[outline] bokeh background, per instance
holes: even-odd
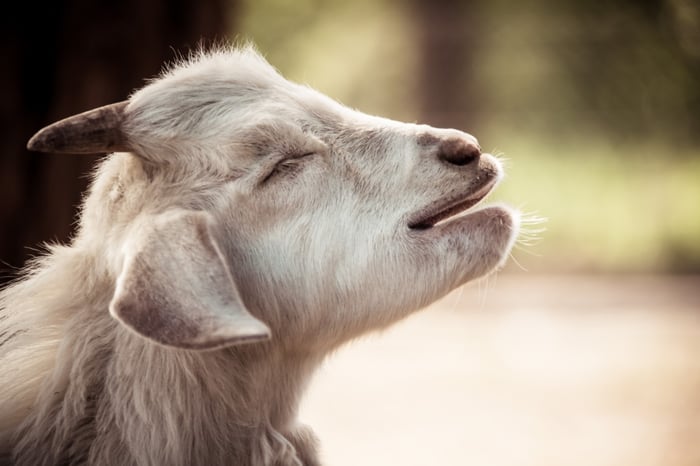
[[[309,84],[354,108],[396,119],[462,129],[479,137],[482,147],[506,158],[508,175],[494,196],[547,223],[530,223],[508,266],[498,276],[461,289],[385,333],[353,343],[328,361],[311,387],[301,414],[318,431],[328,465],[700,465],[700,4],[695,0],[462,0],[148,0],[116,2],[81,0],[20,2],[0,16],[0,50],[4,61],[0,75],[0,256],[3,282],[45,241],[68,241],[80,200],[97,156],[59,156],[26,152],[24,145],[35,130],[60,118],[125,98],[168,62],[201,44],[224,40],[250,40],[287,78]]]

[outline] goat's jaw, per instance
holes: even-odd
[[[423,230],[410,230],[410,236],[422,242],[427,241],[438,249],[438,254],[445,254],[446,250],[467,261],[474,269],[467,272],[466,280],[470,280],[483,275],[502,265],[516,240],[520,225],[520,213],[504,205],[490,205],[457,217]]]
[[[503,177],[503,171],[499,161],[487,154],[482,154],[483,165],[478,168],[477,174],[470,185],[431,203],[426,207],[411,215],[407,221],[409,237],[422,245],[421,250],[428,251],[421,261],[424,265],[434,261],[434,267],[444,272],[444,284],[448,291],[469,281],[488,274],[504,264],[516,240],[520,224],[520,213],[504,205],[494,205],[472,209],[487,197]]]

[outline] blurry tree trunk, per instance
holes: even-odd
[[[419,97],[422,122],[439,127],[453,127],[470,132],[475,130],[472,127],[477,118],[478,107],[472,75],[479,22],[477,17],[478,3],[472,1],[450,0],[412,0],[412,6],[419,57]]]
[[[3,63],[0,81],[3,97],[0,101],[0,122],[2,129],[0,144],[0,237],[1,282],[7,279],[7,266],[18,267],[34,252],[28,249],[46,241],[64,241],[69,237],[82,193],[89,182],[88,176],[97,156],[75,156],[29,153],[25,148],[26,141],[38,129],[61,118],[102,105],[126,99],[132,90],[144,84],[144,79],[156,75],[164,62],[172,60],[176,54],[198,46],[199,42],[225,38],[230,31],[227,19],[233,17],[235,2],[230,0],[130,0],[123,2],[95,2],[91,0],[38,0],[18,2],[2,15],[0,49]]]

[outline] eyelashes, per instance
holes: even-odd
[[[277,177],[291,178],[300,173],[303,168],[303,166],[311,156],[315,155],[315,152],[307,152],[304,153],[284,158],[278,161],[270,171],[263,179],[261,183],[265,183]]]

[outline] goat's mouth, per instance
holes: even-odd
[[[492,177],[484,182],[481,186],[466,195],[456,198],[436,202],[411,217],[408,223],[409,228],[415,230],[424,230],[429,229],[435,226],[439,223],[444,223],[458,216],[478,204],[490,193],[498,182],[498,177]]]

